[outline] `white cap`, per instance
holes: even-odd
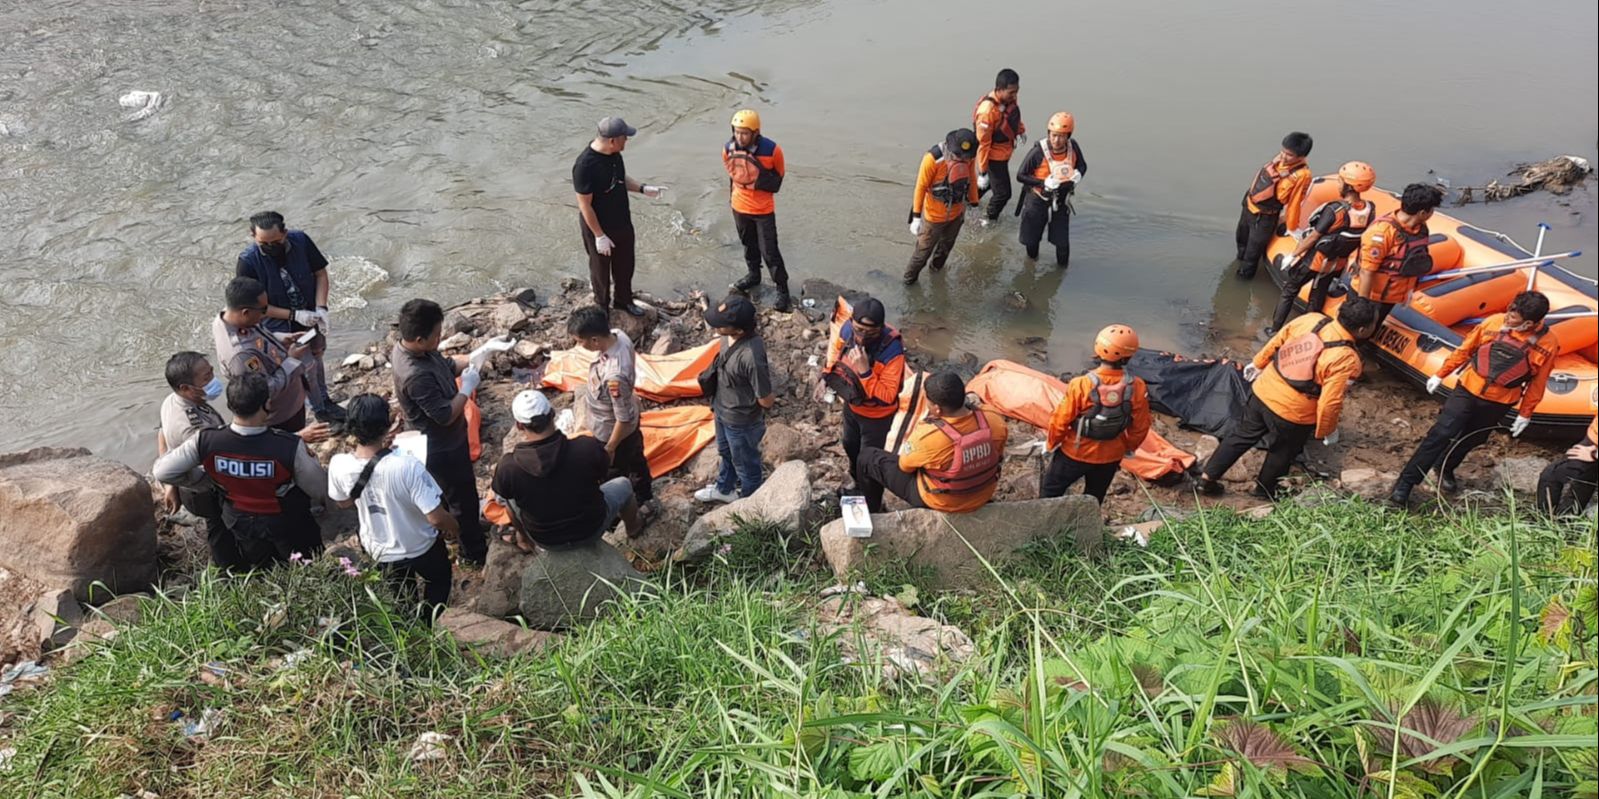
[[[537,417],[548,417],[553,413],[553,409],[545,395],[539,390],[526,390],[521,392],[514,398],[512,406],[513,416],[517,422],[527,424]]]

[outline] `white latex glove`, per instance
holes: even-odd
[[[1243,376],[1246,381],[1253,382],[1260,375],[1261,370],[1252,363],[1244,365],[1243,372]]]
[[[1082,174],[1079,169],[1074,168],[1067,178],[1065,182],[1080,183],[1082,179]]]
[[[1053,191],[1057,190],[1062,184],[1062,182],[1052,175],[1045,179],[1043,184],[1046,190]]]
[[[1019,150],[1024,149],[1027,141],[1027,137],[1025,133],[1016,134],[1014,141],[1015,145],[1015,149]]]
[[[315,313],[318,319],[317,326],[320,327],[324,334],[331,333],[330,313],[326,307],[319,307]]]
[[[468,396],[472,395],[477,389],[481,382],[482,375],[480,370],[475,366],[470,366],[461,373],[461,385],[459,393]]]
[[[910,222],[909,230],[913,236],[919,236],[923,228],[923,221],[919,216]]]
[[[1323,444],[1328,447],[1335,445],[1341,439],[1340,431],[1336,429],[1323,439]]]
[[[607,235],[601,235],[595,241],[595,248],[597,253],[602,256],[607,256],[611,255],[614,247],[614,243]]]
[[[508,351],[515,343],[515,339],[508,335],[491,339],[470,353],[469,360],[473,369],[480,369],[494,353]]]
[[[293,312],[293,321],[297,324],[303,327],[315,327],[319,320],[318,312],[313,310],[297,310]]]
[[[667,191],[668,187],[664,186],[659,186],[646,184],[641,187],[640,193],[645,196],[653,199],[660,197],[663,192]]]
[[[1438,390],[1442,383],[1442,378],[1437,376],[1431,376],[1426,382],[1425,387],[1428,394],[1434,394]]]
[[[1528,417],[1522,416],[1518,416],[1512,423],[1510,427],[1510,432],[1513,437],[1519,437],[1530,425],[1532,420]]]
[[[989,186],[989,175],[985,173],[978,176],[977,182],[979,190],[986,190]]]

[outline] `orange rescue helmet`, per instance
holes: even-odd
[[[1368,163],[1357,161],[1351,161],[1342,165],[1338,171],[1338,175],[1343,182],[1358,192],[1363,192],[1371,189],[1375,182],[1375,171]]]
[[[1107,362],[1119,362],[1131,358],[1139,348],[1139,340],[1135,331],[1128,326],[1116,324],[1103,328],[1096,337],[1094,348],[1096,356],[1101,360]]]
[[[1071,113],[1062,111],[1054,114],[1049,119],[1047,128],[1050,133],[1063,132],[1069,134],[1074,133],[1075,123],[1074,117]]]
[[[745,128],[754,131],[759,131],[761,127],[761,121],[757,112],[750,109],[743,109],[736,112],[732,117],[731,124],[732,128]]]

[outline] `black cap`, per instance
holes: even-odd
[[[852,310],[852,320],[863,322],[876,326],[882,326],[886,318],[886,312],[882,303],[874,298],[867,298],[855,304]]]
[[[724,299],[720,304],[705,311],[704,318],[711,327],[732,327],[747,331],[755,329],[756,309],[743,295],[733,294]]]
[[[626,123],[621,117],[613,116],[608,116],[599,121],[597,128],[599,136],[608,138],[636,136],[637,130]]]
[[[963,128],[952,131],[946,136],[945,145],[946,155],[965,158],[976,158],[978,143],[976,135],[971,129]]]

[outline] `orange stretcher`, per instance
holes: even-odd
[[[1532,258],[1533,254],[1500,233],[1481,229],[1436,211],[1427,224],[1432,235],[1428,247],[1434,265],[1432,274],[1422,278],[1408,302],[1395,307],[1384,326],[1373,339],[1378,357],[1417,385],[1424,385],[1482,318],[1505,311],[1514,294],[1530,288],[1549,296],[1551,310],[1547,322],[1557,336],[1561,346],[1544,396],[1532,417],[1537,426],[1585,427],[1599,406],[1599,294],[1594,281],[1554,264],[1535,261],[1519,268],[1459,274],[1459,270],[1494,266]],[[1304,202],[1305,218],[1323,203],[1336,198],[1342,185],[1335,175],[1315,178]],[[1288,237],[1276,237],[1269,245],[1270,275],[1280,285],[1297,241]],[[1399,202],[1393,193],[1375,187],[1362,194],[1379,217],[1396,211]],[[1343,295],[1329,298],[1323,312],[1335,316]],[[1310,285],[1301,290],[1297,305],[1308,303]],[[1356,269],[1353,255],[1340,284]],[[1452,391],[1457,377],[1449,376],[1443,385]]]
[[[995,410],[1007,417],[1030,424],[1042,430],[1047,428],[1052,413],[1065,394],[1066,384],[1056,378],[1008,360],[998,360],[988,363],[967,385],[967,391],[977,396],[985,407]],[[1121,463],[1123,469],[1143,479],[1152,481],[1182,472],[1195,462],[1196,456],[1181,450],[1151,429],[1138,449],[1124,458]]]

